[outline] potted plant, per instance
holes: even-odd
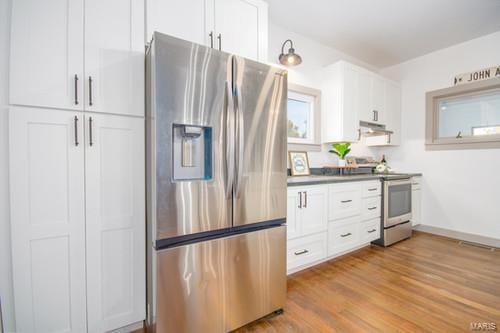
[[[339,158],[339,159],[338,163],[339,167],[345,167],[347,164],[345,158],[351,150],[350,147],[351,143],[347,142],[343,142],[345,143],[335,143],[331,145],[333,149],[328,152],[336,154]]]

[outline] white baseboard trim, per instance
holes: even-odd
[[[452,230],[438,227],[420,224],[413,227],[414,230],[420,231],[447,237],[465,241],[489,246],[491,247],[500,248],[500,239],[483,236]]]
[[[129,333],[142,328],[144,327],[144,323],[145,322],[141,321],[116,329],[108,332],[109,333]]]

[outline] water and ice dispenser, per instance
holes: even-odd
[[[210,127],[182,124],[173,124],[173,181],[200,180],[212,180],[212,128]]]

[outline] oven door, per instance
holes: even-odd
[[[408,179],[401,180],[385,181],[384,184],[384,227],[389,227],[404,222],[409,221],[412,217],[411,195],[412,195],[411,181]]]

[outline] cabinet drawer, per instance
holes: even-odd
[[[377,196],[375,197],[366,198],[362,199],[362,215],[361,220],[364,221],[380,217],[381,213],[381,196]]]
[[[362,222],[360,226],[361,239],[361,243],[365,243],[373,241],[380,238],[380,229],[381,223],[380,218],[376,218],[378,219],[369,220],[371,221]]]
[[[336,188],[335,186],[331,186],[329,190],[328,220],[334,220],[341,219],[354,216],[361,214],[361,189],[358,187],[346,187]]]
[[[323,233],[307,236],[287,241],[287,270],[289,271],[302,266],[308,265],[326,258],[327,246],[327,232]]]
[[[365,184],[363,184],[362,193],[362,197],[364,198],[377,196],[381,195],[381,183],[378,181],[374,182],[370,182]]]
[[[340,226],[336,226],[335,223],[329,222],[328,239],[328,255],[331,256],[336,254],[350,249],[355,247],[359,244],[360,240],[359,229],[359,225],[358,218],[352,218],[350,223]]]

